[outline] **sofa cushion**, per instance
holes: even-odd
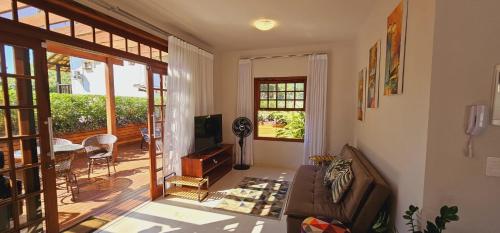
[[[337,204],[333,203],[331,192],[329,188],[323,185],[323,179],[326,169],[325,167],[321,167],[309,165],[305,165],[300,167],[296,173],[290,192],[285,213],[287,215],[293,217],[305,218],[311,216],[318,216],[335,218],[345,223],[349,223],[351,221],[346,216],[344,208],[342,203]]]
[[[345,159],[352,159],[351,167],[354,177],[352,184],[349,190],[345,195],[341,203],[343,207],[347,219],[353,221],[358,210],[362,206],[360,206],[368,194],[374,180],[372,176],[367,170],[359,158],[354,150],[348,148],[346,149],[344,148],[342,156]]]

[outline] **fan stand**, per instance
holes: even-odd
[[[251,167],[249,165],[243,164],[243,138],[244,140],[243,135],[244,134],[240,133],[239,138],[240,154],[240,164],[235,164],[233,168],[236,170],[247,170]]]

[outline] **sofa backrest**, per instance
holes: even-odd
[[[349,191],[345,195],[342,200],[342,204],[346,218],[349,219],[349,222],[354,222],[354,218],[358,211],[362,205],[365,198],[366,194],[371,188],[374,179],[364,166],[361,161],[358,157],[355,151],[348,147],[343,150],[342,157],[346,159],[352,159],[351,168],[354,175],[354,179]]]
[[[389,187],[381,175],[377,170],[366,158],[362,152],[355,148],[346,144],[342,150],[341,156],[347,159],[352,159],[352,163],[351,167],[354,174],[354,180],[350,190],[344,198],[343,203],[346,214],[351,220],[350,226],[353,233],[364,232],[368,232],[375,220],[378,213],[391,193]]]

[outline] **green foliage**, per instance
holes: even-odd
[[[458,211],[458,207],[456,206],[449,207],[446,205],[440,209],[440,216],[437,216],[434,223],[427,220],[426,230],[425,228],[424,233],[442,233],[446,228],[446,224],[450,222],[459,220],[459,216],[457,215]],[[417,231],[414,222],[414,217],[413,219],[414,213],[418,211],[418,207],[410,205],[403,218],[408,220],[407,225],[410,225],[410,232],[417,233],[422,233],[422,231]]]
[[[50,93],[52,115],[54,124],[54,129],[55,133],[69,133],[94,130],[106,127],[106,117],[105,96],[95,95],[82,95],[66,94]],[[147,122],[147,99],[136,97],[116,97],[116,103],[117,123],[119,127],[129,124],[142,124]]]
[[[273,111],[267,116],[267,120],[269,121],[273,121],[277,124],[281,125],[285,125],[288,123],[287,119],[288,119],[289,112],[281,111]]]
[[[130,124],[143,124],[147,123],[147,98],[133,97],[129,97],[117,96],[115,99],[116,104],[116,108],[117,122],[118,126],[124,126]]]
[[[416,212],[418,211],[419,207],[418,207],[411,205],[410,205],[408,210],[407,210],[403,216],[404,220],[405,219],[409,221],[405,224],[410,226],[410,230],[408,231],[415,233],[421,233],[421,231],[416,231],[416,226],[414,222],[415,222],[413,217]]]
[[[269,123],[273,123],[272,129],[269,136],[272,137],[285,138],[300,139],[304,138],[305,126],[305,112],[301,111],[259,111],[257,117],[258,123],[262,124],[265,122]]]
[[[57,79],[56,77],[57,75],[55,70],[48,70],[49,90],[50,93],[57,93]],[[71,84],[71,73],[69,72],[61,72],[61,83],[64,84]]]
[[[304,138],[305,128],[304,124],[305,122],[305,113],[303,112],[285,112],[288,113],[284,115],[286,124],[283,128],[277,130],[277,137],[294,138],[300,138],[300,139]]]
[[[372,232],[377,233],[384,233],[389,232],[389,225],[390,219],[389,215],[387,211],[381,211],[380,213],[379,211],[377,218],[375,222],[372,226]]]

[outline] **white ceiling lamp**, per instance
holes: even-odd
[[[254,21],[253,25],[259,30],[263,31],[267,31],[272,29],[273,28],[277,25],[276,21],[269,19],[259,19],[255,21]]]

